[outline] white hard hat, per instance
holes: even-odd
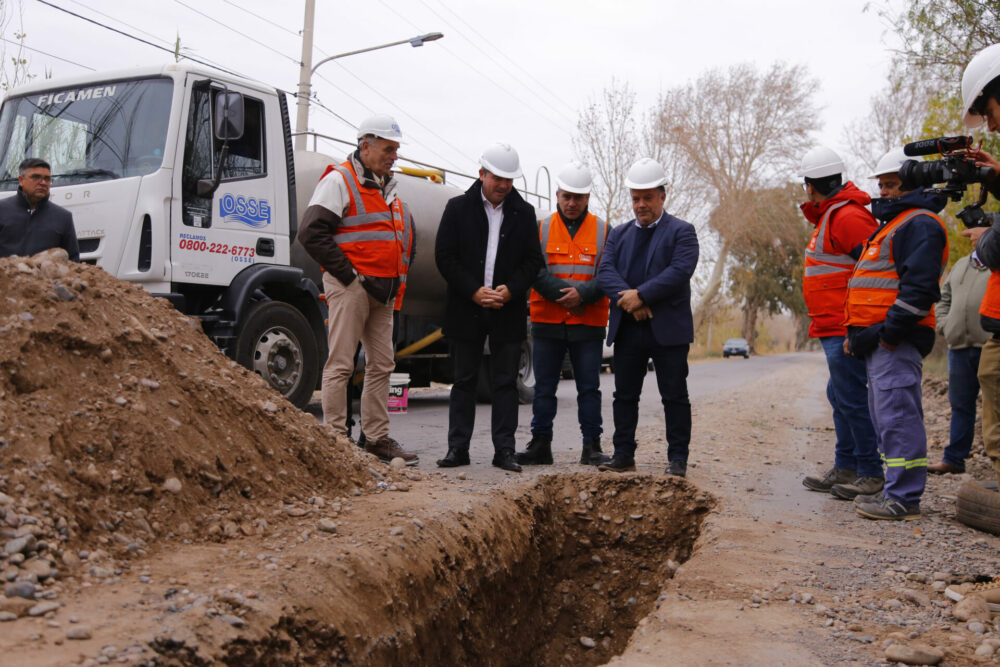
[[[497,143],[485,148],[479,160],[479,164],[488,171],[498,177],[512,179],[520,177],[522,173],[519,162],[519,156],[515,149],[506,143]]]
[[[628,188],[641,190],[657,188],[665,185],[667,181],[664,169],[660,163],[655,160],[648,158],[642,158],[632,164],[627,173],[625,180],[625,184]]]
[[[841,157],[833,150],[824,146],[817,146],[807,152],[803,158],[799,170],[799,176],[807,178],[822,178],[844,173],[845,167]]]
[[[994,44],[977,53],[968,64],[963,74],[962,81],[962,93],[965,125],[970,128],[979,127],[983,122],[983,116],[971,112],[971,108],[983,90],[992,80],[1000,75],[1000,44]]]
[[[891,150],[884,154],[879,160],[874,171],[869,177],[873,179],[883,175],[898,173],[903,162],[912,158],[906,155],[902,146]]]
[[[367,118],[362,121],[358,128],[357,138],[360,139],[366,136],[373,135],[377,137],[397,142],[402,142],[402,134],[399,125],[393,117],[385,114],[378,114]]]
[[[556,175],[556,179],[557,189],[570,193],[583,194],[590,194],[592,187],[592,176],[588,167],[579,161],[574,161],[562,167]]]

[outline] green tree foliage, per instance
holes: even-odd
[[[796,183],[785,186],[744,192],[740,198],[736,236],[731,253],[734,262],[729,271],[728,291],[731,297],[740,305],[743,315],[742,335],[754,346],[758,315],[762,312],[773,315],[786,310],[798,315],[806,313],[802,292],[802,280],[805,248],[810,238],[809,226],[798,212],[798,202],[801,198],[801,191]]]

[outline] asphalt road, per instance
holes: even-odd
[[[397,441],[420,456],[420,470],[433,470],[435,460],[446,453],[449,390],[446,386],[410,389],[408,412],[391,416],[391,434]],[[699,399],[738,388],[791,365],[803,363],[823,365],[823,355],[817,352],[777,355],[698,361],[690,365],[689,392],[695,412]],[[558,402],[553,449],[557,460],[570,461],[578,456],[581,440],[577,419],[575,386],[573,380],[561,380],[557,394]],[[480,404],[477,408],[475,429],[470,453],[474,469],[484,466],[489,467],[493,451],[490,434],[490,404]],[[663,424],[663,415],[654,373],[650,372],[645,380],[640,407],[640,424]],[[602,439],[605,451],[609,451],[613,429],[612,408],[614,376],[606,371],[601,377],[604,432]],[[517,435],[517,448],[522,450],[530,437],[531,405],[521,405]],[[692,446],[696,446],[698,435],[695,431]],[[354,435],[359,435],[357,426]]]

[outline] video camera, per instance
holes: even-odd
[[[899,174],[906,188],[925,187],[945,195],[954,201],[959,201],[970,184],[984,182],[994,176],[993,168],[977,166],[974,158],[970,157],[967,152],[973,146],[973,138],[969,136],[953,136],[918,141],[904,145],[904,153],[908,156],[921,156],[941,154],[942,159],[929,161],[906,160],[900,167]],[[956,214],[967,228],[991,226],[997,214],[983,211],[982,207],[986,200],[987,192],[983,187],[978,202],[965,207]],[[940,183],[945,183],[940,187],[931,187]]]

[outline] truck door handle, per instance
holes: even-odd
[[[274,240],[269,238],[259,238],[256,245],[256,254],[260,256],[273,257],[275,252]]]

